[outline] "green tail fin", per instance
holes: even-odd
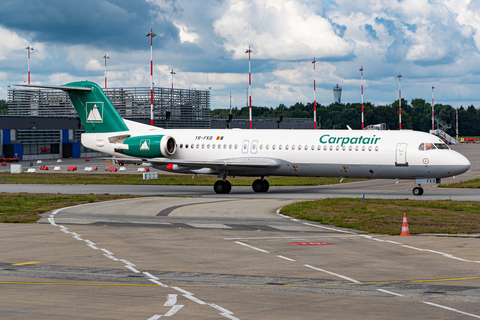
[[[95,83],[87,81],[80,81],[66,84],[61,87],[73,87],[63,89],[68,93],[81,121],[86,133],[101,133],[127,131],[129,130],[122,118],[111,102],[100,87]],[[80,88],[86,88],[92,90],[83,90]]]

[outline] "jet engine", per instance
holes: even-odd
[[[173,155],[176,150],[176,142],[174,138],[170,136],[160,135],[153,135],[149,136],[143,136],[129,137],[124,140],[122,144],[128,146],[128,148],[123,148],[123,153],[127,155],[142,158],[168,157]]]

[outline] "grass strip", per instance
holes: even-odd
[[[348,198],[332,198],[319,200],[298,202],[282,208],[281,213],[295,218],[314,221],[324,224],[364,231],[371,233],[397,235],[401,233],[403,214],[406,213],[411,234],[433,233],[446,233],[450,234],[463,233],[480,233],[480,207],[478,202],[470,201],[423,201],[403,199],[369,199],[365,200]]]
[[[17,174],[5,173],[0,175],[7,184],[105,184],[128,185],[142,185],[142,174],[103,173],[105,174],[85,173],[25,173]],[[192,179],[192,175],[163,175],[159,174],[159,179],[145,181],[145,184],[154,185],[213,185],[218,179],[214,176],[199,175]],[[271,186],[301,186],[320,185],[337,184],[341,180],[337,178],[294,177],[281,177],[273,176],[267,178]],[[227,179],[235,186],[250,186],[254,179],[250,177],[236,177]],[[364,179],[347,179],[343,179],[343,183],[366,180]]]
[[[128,198],[140,197],[139,196],[129,195],[115,195],[101,194],[79,195],[42,194],[10,193],[2,193],[0,199],[0,223],[33,223],[40,219],[39,214],[60,208],[81,204]]]
[[[453,183],[447,184],[441,184],[437,185],[440,187],[449,188],[480,188],[480,178],[475,178],[473,179],[460,182]]]

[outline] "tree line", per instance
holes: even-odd
[[[361,103],[346,103],[339,104],[335,103],[325,106],[317,103],[318,127],[322,129],[346,129],[347,125],[354,129],[361,129]],[[431,128],[431,104],[422,99],[413,99],[410,103],[402,97],[402,129],[410,129],[418,131],[428,132]],[[399,101],[397,100],[390,105],[380,105],[376,106],[370,102],[364,103],[364,121],[365,127],[371,124],[385,123],[387,130],[399,130]],[[305,104],[298,102],[288,108],[282,103],[277,108],[252,106],[252,117],[257,118],[277,118],[281,116],[285,118],[313,118],[313,103]],[[480,136],[480,111],[472,105],[466,108],[460,107],[458,111],[459,121],[459,136]],[[456,109],[449,105],[434,104],[435,117],[451,128],[445,131],[451,136],[455,136],[455,129]],[[235,117],[243,117],[248,118],[249,112],[247,107],[234,107],[231,114]],[[229,109],[216,109],[211,112],[211,118],[227,118]]]

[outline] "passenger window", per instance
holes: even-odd
[[[334,150],[333,149],[333,145],[330,146],[330,151]]]
[[[353,147],[351,146],[349,146],[349,151],[352,151]]]
[[[366,147],[364,145],[362,148],[362,151],[365,151]]]
[[[275,150],[275,145],[276,144],[272,145],[272,149]]]
[[[210,144],[207,144],[207,149],[211,148],[210,147]]]
[[[261,143],[259,148],[262,150],[263,149],[263,145]]]
[[[341,148],[340,147],[338,144],[336,147],[336,151],[337,151]]]
[[[203,143],[202,145],[202,149],[204,149],[205,145]]]
[[[180,148],[183,148],[183,144],[180,144]]]
[[[372,146],[369,146],[368,150],[371,151],[372,151]]]
[[[298,148],[298,150],[301,150],[301,145],[299,145]]]
[[[190,146],[187,144],[186,143],[185,148],[188,148]]]
[[[234,147],[236,150],[238,147],[238,145],[236,143]]]
[[[282,145],[279,145],[279,150],[282,150]]]
[[[423,151],[425,150],[425,144],[423,143],[421,143],[418,148],[418,150]]]
[[[232,149],[232,144],[230,144],[229,147],[229,149]]]
[[[358,151],[359,150],[359,146],[356,146],[355,151]]]
[[[324,150],[327,150],[327,145],[325,145],[324,148]]]
[[[317,148],[319,150],[321,150],[321,145],[318,145]]]
[[[215,149],[215,145],[213,143],[212,148],[213,149]]]
[[[314,150],[315,148],[313,144],[311,147],[311,150]]]
[[[292,150],[295,150],[295,145],[292,145]]]
[[[306,144],[304,147],[305,150],[308,150],[308,146]]]
[[[289,148],[288,144],[287,146],[286,144],[285,149],[288,150]]]
[[[269,145],[267,144],[266,146],[266,150],[268,150],[269,149]]]
[[[375,151],[378,151],[379,150],[379,146],[376,146],[375,149]]]
[[[227,145],[225,144],[224,143],[223,148],[226,149]]]

